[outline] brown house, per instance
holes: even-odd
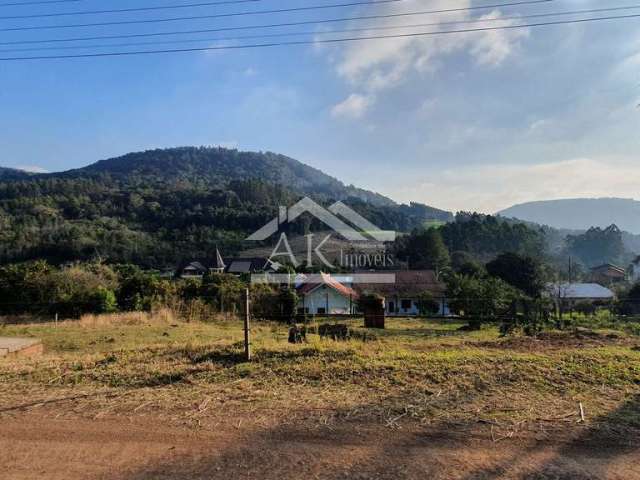
[[[370,284],[362,283],[352,285],[359,294],[377,294],[385,298],[385,313],[392,316],[397,315],[402,316],[419,314],[418,299],[425,292],[430,294],[440,305],[440,315],[448,315],[449,311],[446,299],[446,286],[438,278],[434,270],[408,270],[404,271],[384,271],[385,274],[395,274],[395,283],[374,283]]]
[[[608,285],[625,281],[626,277],[626,269],[608,263],[591,268],[591,281],[604,285]]]

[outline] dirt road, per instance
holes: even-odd
[[[22,413],[0,420],[0,477],[5,480],[48,479],[54,480],[99,479],[139,480],[144,479],[313,479],[400,479],[404,478],[429,479],[612,479],[629,480],[640,479],[640,456],[638,438],[602,438],[597,429],[586,426],[561,439],[560,435],[543,438],[492,439],[487,428],[475,431],[411,426],[392,428],[382,425],[360,424],[326,427],[229,428],[208,431],[166,426],[152,417],[129,419],[125,418],[56,420],[39,415]]]

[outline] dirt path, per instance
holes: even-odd
[[[282,427],[246,430],[229,428],[219,431],[190,430],[164,426],[159,420],[149,417],[130,420],[126,418],[55,420],[27,413],[0,420],[0,477],[6,480],[25,479],[111,479],[128,480],[151,479],[313,479],[400,479],[404,478],[429,479],[612,479],[629,480],[640,479],[640,444],[636,438],[602,440],[593,429],[587,427],[564,439],[509,439],[494,443],[484,430],[471,434],[456,430],[409,426],[394,430],[380,425],[350,424],[338,428]]]

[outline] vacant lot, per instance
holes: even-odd
[[[256,322],[253,329],[255,359],[250,365],[241,361],[241,322],[182,323],[165,316],[137,316],[42,325],[0,326],[1,336],[33,336],[43,339],[47,353],[40,359],[5,359],[0,361],[0,464],[5,466],[3,478],[308,478],[640,478],[640,338],[615,330],[547,333],[537,338],[511,337],[500,339],[495,327],[472,333],[458,331],[458,323],[406,319],[388,320],[388,330],[372,332],[360,328],[361,321],[353,320],[354,338],[344,343],[309,336],[305,345],[288,345],[286,326]]]

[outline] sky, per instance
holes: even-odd
[[[384,35],[541,22],[557,18],[513,19],[522,15],[635,5],[634,0],[555,0],[539,4],[489,8],[396,18],[162,37],[12,45],[7,42],[222,28],[493,5],[509,0],[403,0],[382,4],[171,22],[13,31],[7,28],[139,20],[351,3],[347,0],[262,0],[240,4],[111,14],[32,18],[5,18],[26,15],[201,3],[207,0],[82,0],[44,5],[2,6],[10,1],[0,0],[0,57],[239,45],[274,41],[309,40],[307,45],[134,56],[18,61],[0,61],[0,165],[39,171],[62,171],[133,151],[185,145],[210,145],[283,153],[320,169],[349,184],[374,190],[401,202],[415,201],[450,210],[472,210],[491,213],[525,201],[580,197],[619,197],[640,199],[640,134],[640,18],[597,22],[321,45],[317,40],[345,36]],[[193,43],[96,48],[109,43],[164,41],[201,39]],[[425,24],[432,26],[330,34],[329,30]],[[262,39],[222,39],[217,37],[297,32],[308,35]],[[86,46],[82,49],[14,51],[51,45]],[[640,14],[640,0],[637,9],[612,14]],[[474,24],[452,24],[468,20],[484,20]],[[612,13],[562,17],[606,16]]]

